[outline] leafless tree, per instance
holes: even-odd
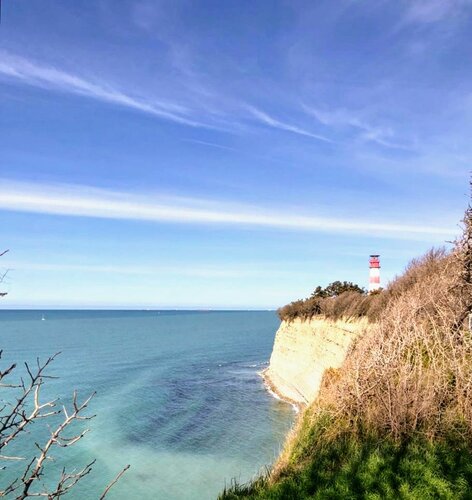
[[[9,271],[8,269],[0,273],[0,284],[3,283]],[[8,249],[1,252],[0,253],[0,257],[4,256],[5,254],[9,252],[9,250]],[[0,297],[5,297],[3,296],[7,295],[7,292],[1,292],[0,290]]]
[[[88,428],[70,433],[73,426],[78,423],[91,420],[95,415],[85,414],[94,393],[81,402],[75,390],[70,405],[60,405],[58,399],[50,399],[42,400],[41,393],[44,383],[53,377],[47,374],[47,370],[59,353],[42,362],[37,358],[35,366],[24,363],[25,375],[13,380],[18,368],[16,362],[0,368],[0,470],[4,470],[14,463],[25,462],[25,466],[22,471],[6,485],[0,487],[0,497],[8,497],[20,500],[32,497],[43,497],[49,499],[57,499],[70,492],[75,485],[92,471],[95,460],[78,469],[68,471],[64,467],[55,483],[51,483],[50,473],[45,484],[47,464],[53,460],[54,448],[67,448],[77,443],[89,432]],[[22,439],[28,439],[33,442],[37,451],[32,457],[12,455],[7,451]],[[33,437],[32,432],[39,421],[46,421],[49,435],[42,441]],[[127,465],[104,490],[99,499],[103,500],[112,487],[131,466]],[[3,362],[3,350],[0,350],[0,362]]]
[[[95,459],[82,468],[69,471],[63,469],[53,488],[47,487],[42,480],[45,475],[47,463],[53,459],[52,454],[55,447],[67,448],[78,442],[89,432],[89,428],[70,434],[73,423],[91,420],[96,415],[86,415],[85,412],[95,393],[80,402],[75,391],[70,406],[59,406],[59,400],[41,400],[41,389],[46,380],[53,377],[47,375],[46,370],[59,353],[41,363],[38,358],[34,368],[25,362],[26,378],[21,378],[17,384],[9,380],[17,368],[16,364],[10,365],[0,371],[0,391],[14,391],[15,395],[0,399],[0,470],[6,469],[11,462],[23,461],[27,464],[21,474],[0,490],[0,497],[15,495],[17,500],[33,497],[44,497],[50,499],[60,498],[71,490],[78,482],[92,471]],[[32,424],[45,419],[54,423],[53,427],[48,424],[49,434],[43,443],[34,441],[37,453],[34,457],[13,456],[8,453],[8,449],[12,442],[22,438],[34,439],[31,436]],[[121,477],[129,467],[128,464],[107,487],[99,498],[104,499],[110,489]],[[0,350],[0,359],[4,353]]]

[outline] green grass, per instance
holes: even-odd
[[[264,476],[247,485],[233,484],[220,495],[220,500],[252,499],[294,500],[305,499],[366,499],[370,500],[399,499],[472,499],[472,454],[465,445],[449,442],[428,443],[418,439],[403,445],[398,445],[390,441],[380,441],[373,439],[359,440],[348,433],[327,445],[315,444],[312,450],[314,454],[310,457],[306,456],[307,446],[301,456],[291,462],[278,480],[272,484]],[[297,460],[303,465],[296,467]]]

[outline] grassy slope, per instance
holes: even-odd
[[[311,498],[316,499],[355,499],[359,498],[374,499],[465,499],[472,498],[469,484],[472,484],[472,455],[466,447],[442,443],[411,442],[402,446],[386,441],[381,442],[369,439],[359,440],[354,439],[349,434],[339,438],[328,447],[322,448],[313,460],[306,462],[302,468],[286,472],[274,483],[261,479],[247,486],[236,485],[221,495],[220,499],[278,499],[282,500]]]
[[[349,431],[331,433],[332,427],[340,425],[329,418],[318,415],[314,423],[308,410],[299,424],[295,434],[295,442],[289,443],[290,454],[283,459],[283,468],[276,470],[273,479],[262,477],[246,485],[234,484],[220,495],[220,500],[250,499],[296,500],[305,498],[316,499],[413,499],[472,499],[472,453],[465,443],[453,438],[429,441],[419,438],[407,440],[400,444],[388,438],[381,439],[365,436],[361,437]]]
[[[390,298],[383,311],[382,321],[374,335],[366,335],[356,346],[333,382],[325,384],[317,401],[304,412],[280,459],[269,476],[259,478],[247,485],[234,484],[220,495],[221,500],[246,498],[257,499],[413,499],[472,499],[472,337],[464,326],[463,311],[470,310],[472,288],[467,280],[464,286],[463,256],[472,255],[472,248],[465,253],[460,247],[457,254],[431,253],[411,264],[403,276],[397,279],[389,291]],[[469,226],[472,240],[472,208]]]

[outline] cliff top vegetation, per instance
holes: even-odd
[[[400,296],[416,284],[427,278],[430,273],[436,273],[438,264],[447,254],[445,248],[436,248],[431,250],[423,256],[411,261],[402,275],[398,276],[384,289],[373,292],[367,293],[365,289],[351,282],[336,281],[323,288],[318,285],[310,297],[292,302],[278,309],[278,314],[281,320],[292,321],[297,318],[310,320],[313,316],[320,315],[330,319],[337,320],[342,318],[347,320],[365,317],[372,322],[379,320],[390,302]]]
[[[357,292],[345,292],[333,298],[313,297],[282,308],[281,317],[288,318],[324,314],[328,317],[365,316],[376,319],[356,341],[341,368],[326,370],[317,400],[302,413],[296,428],[288,440],[284,451],[270,474],[248,485],[234,485],[223,494],[223,498],[269,498],[278,499],[321,498],[424,499],[428,498],[463,499],[472,498],[472,336],[470,322],[472,311],[472,207],[465,214],[463,235],[451,251],[436,249],[411,262],[404,273],[379,294],[367,295]]]

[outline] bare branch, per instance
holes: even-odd
[[[39,457],[36,460],[34,467],[29,466],[28,469],[31,469],[31,472],[27,471],[25,476],[23,476],[22,481],[24,486],[22,492],[16,499],[21,500],[30,496],[30,490],[35,481],[37,481],[42,474],[45,460],[48,458],[48,454],[51,448],[56,445],[64,447],[68,445],[64,441],[61,435],[64,430],[74,421],[80,419],[79,413],[86,409],[88,404],[95,393],[88,397],[83,403],[79,404],[77,398],[77,393],[74,391],[73,402],[73,411],[70,413],[65,412],[64,419],[51,434],[50,438],[43,447],[36,445],[40,451]],[[67,475],[67,480],[72,477],[76,480],[74,484],[91,471],[86,467],[83,471],[76,476]],[[73,443],[79,441],[85,435],[87,431],[85,431],[80,434],[72,438],[64,438],[69,440]],[[54,491],[53,493],[48,494],[53,498],[58,498]],[[61,485],[64,486],[65,482]]]
[[[103,500],[110,490],[119,480],[130,467],[130,464],[127,464],[115,478],[113,481],[111,481],[102,494],[99,499],[99,500]]]
[[[26,458],[22,457],[16,457],[12,456],[0,455],[0,460],[23,460]]]
[[[18,389],[19,395],[5,399],[0,406],[0,450],[25,433],[32,423],[42,419],[47,419],[56,415],[61,415],[60,421],[51,427],[46,420],[50,435],[44,443],[34,442],[38,452],[31,460],[28,456],[28,462],[22,473],[0,492],[0,497],[15,495],[16,500],[21,500],[31,497],[43,497],[49,500],[59,498],[69,492],[79,481],[90,473],[95,463],[95,459],[80,470],[68,471],[64,468],[53,490],[42,480],[48,461],[53,460],[53,447],[67,448],[77,443],[89,432],[88,428],[72,434],[67,432],[75,422],[88,421],[96,415],[86,415],[85,411],[96,393],[94,392],[83,401],[79,402],[78,393],[74,391],[70,406],[56,409],[58,399],[41,402],[41,389],[46,379],[53,378],[46,374],[46,369],[59,353],[41,363],[38,357],[35,364],[24,363],[27,379],[20,378],[20,384],[1,382],[16,369],[16,363],[0,372],[0,388]],[[0,459],[5,465],[0,465],[0,470],[6,469],[8,463],[25,460],[27,458],[0,453]],[[129,467],[128,464],[107,487],[100,498],[104,498],[112,486],[119,480]],[[0,361],[4,352],[0,349]]]

